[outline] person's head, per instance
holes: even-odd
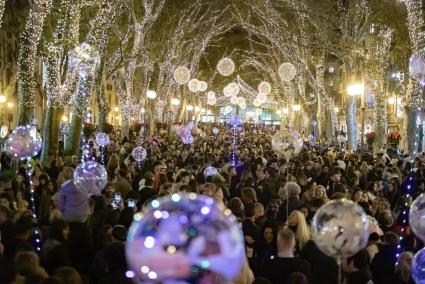
[[[202,194],[213,197],[217,202],[222,203],[223,203],[224,195],[222,189],[215,184],[213,183],[205,183],[201,188],[201,194]]]
[[[237,218],[242,219],[244,218],[244,205],[241,199],[237,197],[233,197],[235,198],[230,199],[227,205],[228,205],[228,207]]]
[[[315,192],[314,196],[317,198],[324,198],[328,197],[326,195],[326,191],[325,187],[324,187],[321,185],[317,185],[315,188]]]
[[[273,223],[268,221],[263,225],[262,230],[262,237],[264,238],[264,242],[267,244],[269,244],[276,241],[277,233],[278,229],[275,223]]]
[[[77,270],[75,268],[67,266],[63,266],[55,271],[54,275],[59,278],[63,280],[66,284],[83,284],[82,278],[81,277]]]
[[[15,284],[18,273],[18,271],[17,266],[15,262],[5,258],[0,258],[0,283],[9,284]]]
[[[287,182],[283,188],[279,191],[279,195],[282,197],[293,198],[298,198],[300,193],[301,193],[301,189],[299,185],[295,182]]]
[[[236,167],[232,166],[229,166],[227,171],[228,173],[231,177],[236,176],[237,176],[237,172]]]
[[[366,269],[369,265],[369,257],[367,252],[364,248],[354,255],[347,258],[343,258],[342,263],[343,269],[348,273],[356,272],[357,271]]]
[[[390,209],[390,206],[388,200],[384,198],[377,198],[374,200],[376,211],[377,213],[381,214],[385,211]]]
[[[6,206],[0,204],[0,225],[4,224],[6,221],[11,219],[11,213],[10,209]]]
[[[261,180],[265,178],[265,173],[263,168],[258,168],[256,171],[256,176],[258,180]]]
[[[354,192],[352,196],[352,200],[357,203],[358,202],[362,200],[363,195],[363,191],[359,190],[358,190]]]
[[[339,183],[340,181],[340,172],[338,171],[334,171],[330,176],[329,178],[331,182],[335,183]]]
[[[306,284],[310,283],[306,275],[302,273],[298,272],[294,272],[290,274],[286,282],[286,284]]]
[[[62,243],[66,241],[68,239],[70,232],[69,226],[68,225],[64,220],[60,219],[55,219],[52,223],[49,230],[49,237],[58,241]]]
[[[277,246],[278,252],[282,252],[293,253],[295,249],[296,242],[295,241],[295,236],[293,232],[289,229],[287,228],[284,228],[280,229],[277,235]]]
[[[246,218],[253,218],[255,213],[255,204],[251,202],[247,203],[245,203],[244,206],[244,213]]]
[[[264,214],[264,207],[262,203],[258,202],[256,202],[255,205],[255,209],[254,218],[257,219],[263,216]]]
[[[25,276],[27,277],[32,276],[37,274],[39,269],[39,258],[37,254],[31,251],[18,251],[15,257],[15,261],[17,266],[19,275]]]
[[[393,232],[389,231],[390,232],[386,232],[383,237],[383,244],[386,245],[394,247],[398,245],[399,243],[399,236]]]
[[[18,237],[23,240],[27,240],[31,237],[32,231],[34,227],[34,223],[31,215],[24,215],[16,221],[15,228],[15,236]]]
[[[180,173],[180,179],[182,184],[189,184],[190,180],[190,173],[188,171],[184,171]]]
[[[125,242],[127,237],[127,230],[125,226],[121,225],[115,225],[112,229],[112,233],[111,231],[112,237],[112,241],[115,242]]]
[[[253,203],[257,202],[257,198],[256,193],[254,189],[250,187],[247,187],[243,189],[241,193],[241,198],[244,203],[244,204],[249,203]]]
[[[41,174],[39,177],[39,182],[40,186],[45,186],[47,185],[49,180],[49,176],[46,174]]]

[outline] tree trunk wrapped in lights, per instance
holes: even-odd
[[[26,124],[30,123],[33,117],[34,99],[36,82],[35,77],[35,66],[37,53],[37,49],[46,17],[49,13],[52,7],[52,0],[35,0],[32,5],[29,15],[27,19],[25,29],[21,38],[18,61],[18,108],[19,124]]]
[[[0,0],[0,27],[2,26],[2,22],[5,6],[5,4],[6,0]]]
[[[411,156],[415,155],[418,141],[417,124],[417,118],[421,105],[422,89],[418,80],[410,76],[409,78],[406,108],[407,114],[407,144],[408,152]],[[412,42],[413,54],[423,57],[425,56],[425,23],[423,10],[424,8],[422,0],[406,0],[408,26],[409,36]]]

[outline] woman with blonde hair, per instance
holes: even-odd
[[[303,247],[310,239],[310,230],[308,226],[306,221],[305,216],[302,212],[298,210],[293,210],[295,211],[292,211],[288,218],[287,224],[288,228],[292,230],[294,232],[296,241],[296,247],[297,251],[300,251]]]
[[[326,193],[326,191],[325,187],[321,185],[317,185],[315,188],[314,198],[320,199],[324,199],[327,202],[329,199]]]

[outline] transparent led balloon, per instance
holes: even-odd
[[[28,125],[25,126],[21,125],[15,128],[9,137],[6,142],[6,151],[10,153],[14,157],[25,159],[23,158],[29,158],[38,154],[41,149],[42,145],[42,140],[40,135],[37,131],[35,127]]]
[[[291,158],[300,154],[302,150],[303,146],[303,140],[298,132],[290,129],[282,129],[281,131],[276,133],[272,138],[272,150],[286,157],[287,158]]]
[[[215,127],[213,129],[213,134],[216,135],[219,133],[219,129]]]
[[[416,236],[417,237],[423,241],[425,241],[425,221],[424,223],[425,215],[425,194],[422,194],[416,198],[412,204],[410,208],[409,217],[409,223],[410,227]]]
[[[174,70],[173,77],[176,83],[180,84],[178,85],[183,85],[189,82],[191,76],[190,71],[187,67],[183,66],[179,66]]]
[[[101,194],[101,191],[105,188],[108,181],[108,178],[106,170],[102,165],[94,161],[87,161],[80,164],[74,172],[73,181],[75,186],[78,190],[87,192],[90,195],[97,195]]]
[[[192,193],[187,194],[176,194],[152,201],[142,212],[135,215],[128,236],[126,244],[126,255],[129,266],[135,274],[136,278],[141,281],[177,281],[173,283],[202,283],[208,273],[213,273],[218,276],[216,281],[207,283],[222,283],[226,280],[231,280],[238,276],[245,258],[245,245],[239,225],[229,209],[224,210],[218,207],[212,198]]]
[[[203,173],[205,178],[206,177],[213,176],[218,174],[218,170],[215,167],[209,166],[206,168],[205,169]]]
[[[278,69],[278,73],[282,81],[288,82],[293,80],[295,77],[297,73],[297,71],[295,67],[292,63],[288,62],[281,64]]]
[[[417,252],[412,261],[411,275],[414,280],[416,284],[425,284],[425,247]]]
[[[333,200],[319,208],[312,220],[312,237],[318,248],[325,254],[336,258],[352,256],[367,245],[369,235],[368,233],[369,221],[363,209],[358,205],[350,200],[342,199]]]
[[[147,153],[147,151],[142,147],[137,147],[133,149],[132,154],[131,154],[136,161],[140,163],[141,162],[146,159]]]
[[[95,140],[97,145],[103,147],[104,147],[110,144],[110,139],[108,135],[108,134],[101,132],[96,135],[96,139]]]
[[[232,59],[228,58],[223,58],[218,62],[217,67],[217,71],[223,76],[229,76],[234,73],[235,69],[235,65]]]

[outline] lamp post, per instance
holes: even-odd
[[[148,102],[147,108],[148,106],[149,125],[149,129],[150,135],[152,135],[154,134],[154,130],[153,115],[154,107],[153,103],[157,96],[157,95],[156,91],[152,90],[148,90],[146,94],[148,100],[147,104]]]
[[[348,95],[353,97],[357,96],[361,96],[361,119],[362,123],[361,128],[361,151],[365,150],[364,149],[364,145],[365,123],[365,111],[366,107],[365,102],[365,88],[360,72],[357,72],[355,80],[352,83],[348,85],[347,89],[347,93]]]

